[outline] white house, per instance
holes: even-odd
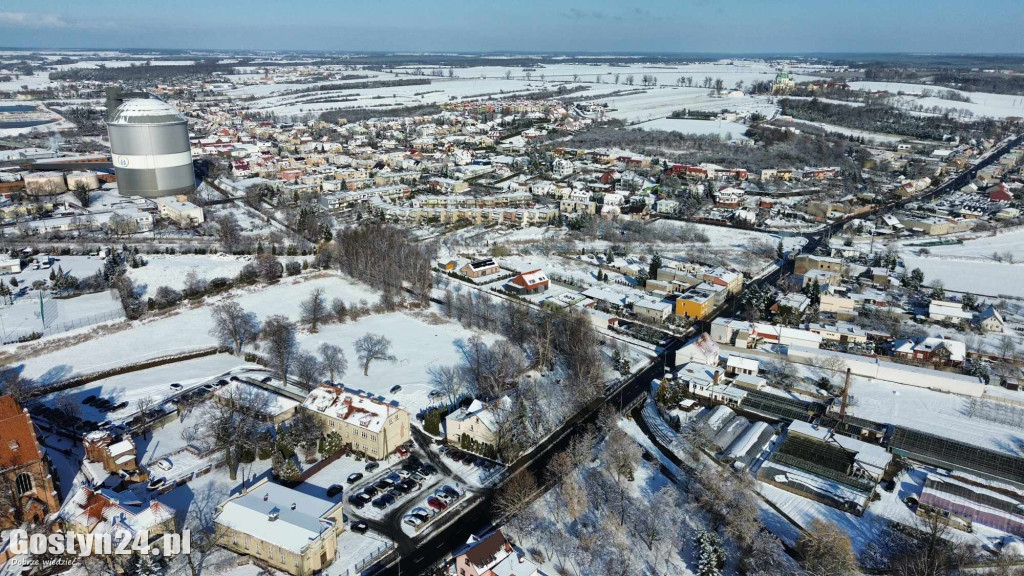
[[[973,317],[972,313],[964,310],[961,303],[937,300],[932,300],[929,305],[929,318],[937,322],[948,321],[954,322],[969,321]]]

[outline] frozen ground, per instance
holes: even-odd
[[[967,239],[961,244],[954,244],[942,246],[927,246],[931,256],[945,256],[979,258],[991,262],[993,253],[997,253],[1001,256],[1007,253],[1012,254],[1016,260],[1024,261],[1024,228],[1015,228],[998,234]],[[903,245],[904,253],[915,254],[921,247]],[[919,244],[922,240],[915,240]]]

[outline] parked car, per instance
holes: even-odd
[[[382,497],[381,497],[374,499],[372,502],[372,506],[375,508],[383,510],[387,507],[387,504],[383,501]]]
[[[441,491],[447,494],[456,500],[460,498],[463,494],[451,486],[447,484],[441,487]]]
[[[445,510],[447,508],[447,504],[443,501],[436,497],[432,497],[428,498],[427,503],[428,506],[433,509],[439,511]]]
[[[365,472],[371,472],[379,468],[380,467],[380,463],[375,461],[371,461],[366,464],[364,468]]]
[[[474,466],[478,468],[482,468],[484,466],[485,462],[482,458],[477,458],[473,463]]]
[[[429,464],[425,464],[420,468],[420,472],[429,475],[433,475],[438,473],[438,470],[433,465]]]
[[[386,478],[382,478],[375,483],[373,486],[379,490],[384,491],[388,490],[394,486],[394,482]]]
[[[395,385],[390,389],[390,393],[393,394],[398,392],[402,390],[402,386],[400,385]]]
[[[409,456],[409,451],[404,448],[400,446],[396,448],[396,452],[400,458],[405,458]]]
[[[423,515],[429,518],[436,514],[436,511],[420,506],[417,506],[411,510],[411,513],[419,515]]]
[[[122,402],[113,406],[112,411],[116,411],[124,409],[128,407],[130,402],[126,401],[122,401]]]
[[[362,534],[366,533],[368,530],[368,524],[364,522],[360,521],[360,522],[355,523],[350,526],[350,530],[357,533]]]
[[[273,379],[272,377],[268,376],[261,379],[261,382],[264,384],[269,384]]]
[[[406,494],[410,492],[411,488],[407,485],[403,482],[397,483],[393,489],[393,490],[397,491],[402,494]]]
[[[171,470],[172,466],[172,462],[167,458],[164,458],[157,461],[155,465],[163,470],[167,471]]]
[[[396,500],[395,496],[389,493],[385,493],[380,496],[380,499],[385,502],[385,505],[389,505],[394,504]]]
[[[347,479],[347,484],[352,484],[362,479],[364,474],[360,473],[356,472],[357,473],[350,474]]]
[[[348,503],[357,509],[362,509],[364,506],[367,500],[365,500],[365,494],[359,493],[348,496]]]
[[[404,468],[396,471],[394,473],[402,479],[406,479],[410,478],[412,473],[408,470]]]
[[[425,521],[412,514],[408,514],[402,518],[404,523],[410,526],[415,527],[422,525]]]
[[[371,485],[366,485],[362,491],[366,494],[371,497],[376,496],[379,492],[375,486]]]
[[[216,387],[213,383],[207,383],[203,385],[203,389],[207,390],[208,391],[213,391],[217,388]]]
[[[165,485],[166,480],[161,477],[156,478],[152,478],[148,484],[148,488],[151,490],[155,490],[160,488]]]
[[[89,395],[81,402],[85,405],[92,405],[97,399],[98,398],[94,395]]]
[[[222,387],[228,385],[228,380],[222,379],[220,379],[216,384],[217,387]]]
[[[339,494],[343,492],[344,489],[342,485],[337,484],[333,484],[327,489],[326,494],[328,498],[332,498]]]
[[[412,480],[418,483],[422,483],[422,482],[426,481],[426,476],[417,471],[417,472],[412,473],[410,480]]]
[[[454,498],[442,490],[440,489],[434,492],[433,496],[441,500],[447,504],[451,504],[456,500]]]

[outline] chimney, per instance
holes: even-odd
[[[851,369],[847,366],[845,382],[843,390],[842,397],[840,412],[840,422],[844,422],[846,413],[850,383]]]

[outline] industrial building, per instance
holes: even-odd
[[[190,193],[196,188],[186,119],[173,106],[154,98],[139,98],[125,101],[113,113],[107,123],[112,155],[119,191],[122,195],[152,198]]]

